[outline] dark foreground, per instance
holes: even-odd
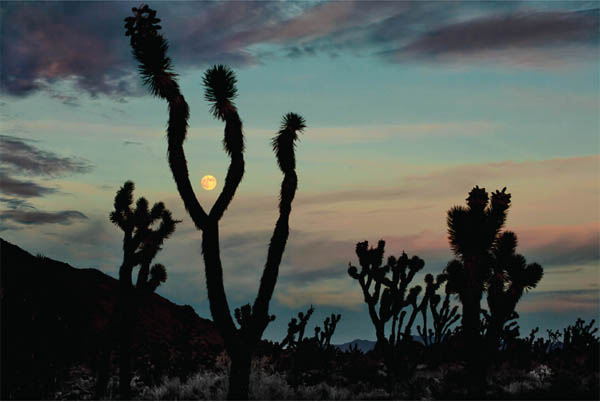
[[[485,383],[476,391],[469,382],[458,335],[441,344],[426,346],[416,342],[403,345],[391,369],[380,354],[353,349],[343,352],[333,347],[323,348],[310,339],[291,349],[283,349],[277,344],[263,342],[254,360],[250,384],[250,400],[393,400],[412,399],[600,400],[599,354],[598,339],[590,325],[580,322],[564,330],[551,333],[543,339],[535,336],[508,338],[503,351],[487,362]],[[110,378],[103,399],[118,399],[118,351],[110,325],[116,301],[117,281],[95,270],[74,268],[42,256],[35,257],[2,239],[1,250],[1,339],[2,343],[1,396],[3,400],[28,399],[88,400],[97,399],[96,378],[104,356],[108,355]],[[222,342],[211,321],[199,318],[189,306],[178,306],[157,295],[153,295],[146,302],[143,314],[135,331],[132,394],[134,399],[167,400],[222,400],[227,394],[229,360],[223,350]]]

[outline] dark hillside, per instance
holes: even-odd
[[[118,284],[117,280],[95,269],[78,269],[61,262],[43,257],[35,257],[15,245],[1,239],[0,256],[1,365],[1,399],[42,399],[59,383],[64,372],[72,365],[81,364],[93,369],[98,363],[101,350],[115,350],[114,331],[111,322],[115,310]],[[199,317],[190,306],[179,306],[156,294],[151,294],[144,300],[134,338],[135,356],[140,356],[133,365],[137,370],[156,377],[162,374],[183,376],[203,365],[210,365],[222,348],[222,341],[211,321]]]

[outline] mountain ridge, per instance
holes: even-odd
[[[109,350],[112,357],[111,372],[115,374],[118,351],[114,319],[118,290],[118,281],[94,268],[76,268],[65,263],[42,256],[35,256],[0,237],[0,287],[1,381],[0,385],[2,399],[38,399],[48,394],[48,390],[59,381],[61,372],[75,365],[83,365],[93,369],[99,364],[100,351]],[[153,372],[174,375],[182,375],[202,365],[210,365],[223,348],[223,342],[212,321],[198,316],[190,305],[180,306],[153,292],[143,298],[134,333],[133,366],[140,370],[147,368]]]

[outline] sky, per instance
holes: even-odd
[[[308,124],[296,151],[299,185],[290,220],[291,230],[270,309],[277,317],[263,335],[270,340],[283,340],[290,317],[315,305],[307,333],[332,313],[342,314],[332,343],[376,338],[358,285],[347,273],[348,264],[358,265],[354,251],[356,242],[386,240],[386,256],[405,253],[423,258],[426,265],[410,286],[422,285],[425,273],[439,274],[453,257],[447,240],[446,213],[453,205],[462,205],[475,184],[490,191],[506,187],[513,197],[505,228],[518,234],[518,252],[545,269],[539,286],[525,294],[517,306],[522,336],[538,325],[542,333],[574,323],[576,318],[598,319],[600,310],[599,2],[449,2],[340,2],[249,2],[149,2],[157,10],[183,95],[190,105],[190,126],[185,146],[192,183],[205,210],[210,208],[220,191],[229,161],[222,148],[223,123],[213,119],[203,95],[202,74],[210,66],[223,63],[233,67],[239,83],[236,104],[244,124],[246,174],[221,223],[221,252],[230,307],[234,308],[254,300],[275,221],[281,175],[269,144],[286,112],[302,114]],[[169,279],[156,292],[176,303],[190,305],[203,317],[210,318],[201,252],[201,234],[194,227],[178,195],[166,158],[167,103],[151,96],[139,78],[122,22],[138,2],[1,2],[0,71],[0,236],[34,254],[39,253],[81,268],[94,267],[116,278],[122,258],[122,232],[108,220],[116,191],[127,179],[136,182],[135,196],[163,202],[181,222],[154,261],[166,265]],[[205,174],[216,176],[217,188],[209,192],[199,188]]]

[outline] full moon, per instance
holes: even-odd
[[[204,189],[209,191],[215,188],[216,184],[216,180],[214,176],[210,175],[206,175],[202,178],[201,183],[201,185]]]

